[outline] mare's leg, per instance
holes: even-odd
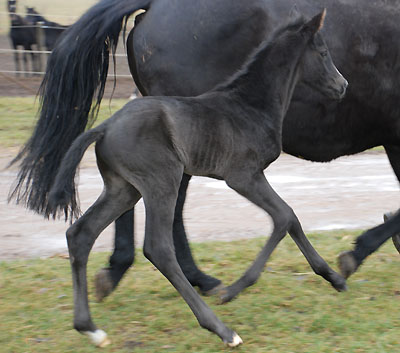
[[[400,181],[400,146],[385,146],[385,149],[391,165],[396,176],[399,181]],[[399,253],[400,253],[400,232],[399,230],[396,234],[392,235],[392,240],[395,246]],[[400,210],[396,211],[400,213]],[[385,221],[387,220],[386,218]]]
[[[144,246],[143,250],[145,255],[160,271],[171,283],[178,291],[189,306],[199,322],[200,326],[216,334],[229,346],[236,346],[243,342],[237,334],[222,323],[190,284],[178,263],[174,249],[172,233],[174,210],[177,198],[179,182],[181,175],[169,175],[164,174],[162,178],[150,180],[146,180],[146,186],[145,190],[140,189],[142,193],[146,209],[146,228]]]
[[[109,262],[109,267],[101,269],[95,276],[95,283],[96,297],[98,301],[102,301],[107,296],[115,289],[126,272],[133,263],[134,261],[134,209],[133,209],[126,212],[115,221],[115,244],[113,253],[110,257]]]
[[[124,274],[134,261],[133,234],[133,211],[128,211],[125,215],[121,216],[116,222],[114,251],[110,259],[110,266],[99,271],[95,278],[96,296],[99,301],[110,294],[117,286]],[[212,295],[217,293],[222,287],[221,281],[202,272],[197,266],[193,258],[185,231],[183,220],[183,208],[186,197],[186,193],[191,176],[183,174],[174,215],[173,231],[173,235],[175,250],[178,262],[187,278],[192,286],[198,286],[202,294],[207,295]]]
[[[308,241],[294,212],[276,193],[269,184],[262,172],[252,176],[244,175],[237,175],[233,178],[226,179],[227,184],[236,191],[258,206],[265,210],[272,218],[274,225],[273,231],[269,239],[253,263],[239,280],[234,283],[225,290],[221,297],[222,302],[230,301],[244,289],[254,284],[259,277],[270,255],[283,237],[284,237],[288,231],[303,253],[313,269],[317,274],[322,276],[332,284],[337,290],[341,290],[345,289],[345,281],[340,275],[333,271],[323,259],[318,254]]]
[[[184,274],[192,286],[198,286],[203,295],[212,295],[217,293],[221,289],[222,285],[221,281],[202,272],[197,266],[193,258],[186,234],[183,221],[183,210],[187,189],[191,176],[184,174],[180,185],[179,192],[174,214],[173,233],[173,237],[176,255],[179,264]]]
[[[400,233],[400,214],[398,211],[392,218],[388,219],[386,223],[384,223],[365,232],[357,238],[355,249],[351,251],[343,252],[338,259],[340,270],[343,276],[347,278],[356,271],[366,257],[378,249],[384,242],[395,234]]]
[[[397,230],[397,233],[394,235],[392,235],[392,240],[395,247],[400,254],[400,230]],[[384,214],[384,221],[386,222],[390,219],[396,216],[400,213],[400,209],[395,212],[388,212]]]
[[[100,233],[113,221],[124,212],[133,206],[140,198],[140,194],[130,185],[123,180],[115,177],[115,184],[107,183],[102,194],[99,198],[88,210],[85,214],[68,229],[67,234],[67,239],[72,272],[74,295],[74,328],[80,332],[88,335],[93,342],[99,346],[105,345],[109,342],[104,331],[97,329],[96,325],[92,321],[89,309],[88,300],[86,269],[89,253],[95,241]]]
[[[400,210],[395,213],[384,215],[386,223],[385,223],[366,231],[357,238],[354,249],[350,251],[343,252],[338,258],[338,262],[341,273],[347,278],[355,272],[367,256],[374,252],[386,241],[391,237],[397,250],[400,252]],[[385,149],[394,172],[398,180],[400,180],[400,147],[396,146],[385,146]]]

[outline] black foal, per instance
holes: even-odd
[[[216,334],[229,346],[236,346],[243,342],[241,338],[217,318],[184,276],[175,256],[172,234],[175,207],[182,173],[212,177],[225,180],[227,185],[267,212],[273,218],[274,228],[270,238],[254,263],[238,282],[228,289],[226,296],[230,298],[255,281],[260,274],[270,254],[288,231],[317,274],[323,276],[338,290],[345,289],[345,279],[330,268],[309,243],[294,212],[273,190],[266,179],[262,171],[280,155],[283,118],[289,105],[295,85],[300,78],[326,95],[335,98],[342,98],[348,83],[334,66],[327,48],[319,32],[325,18],[325,11],[306,22],[302,16],[275,32],[269,40],[262,43],[242,69],[225,83],[206,93],[196,97],[146,97],[131,102],[99,126],[83,134],[75,140],[62,162],[49,196],[49,213],[54,215],[60,210],[71,217],[79,214],[74,180],[75,172],[84,153],[91,143],[96,142],[97,163],[104,182],[104,190],[98,199],[81,218],[68,229],[67,236],[74,286],[74,328],[90,336],[97,345],[105,345],[108,341],[105,332],[96,328],[91,319],[88,303],[86,269],[89,253],[100,232],[118,217],[131,208],[143,197],[146,210],[146,226],[143,253],[176,288],[190,307],[202,327]]]

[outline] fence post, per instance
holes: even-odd
[[[38,51],[41,51],[46,50],[45,41],[45,34],[43,26],[45,25],[45,23],[41,21],[42,22],[37,22],[36,28],[36,32],[37,42]],[[43,58],[43,54],[44,55],[46,59],[46,53],[38,53],[38,58],[37,62],[38,66],[38,72],[42,72],[42,67],[45,67],[47,61]]]

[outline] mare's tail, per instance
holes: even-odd
[[[140,9],[148,9],[152,0],[102,0],[91,8],[73,25],[64,32],[49,58],[44,78],[40,90],[40,116],[32,136],[11,164],[20,161],[20,168],[15,187],[10,191],[9,200],[16,199],[16,203],[23,203],[29,208],[48,217],[48,194],[64,155],[77,136],[85,130],[86,126],[96,118],[104,90],[108,72],[110,51],[115,53],[119,35],[126,20],[131,14]]]
[[[53,184],[49,192],[47,206],[45,211],[46,215],[55,217],[59,211],[63,211],[65,215],[65,219],[71,218],[71,220],[78,217],[80,212],[75,181],[75,175],[79,164],[82,159],[85,152],[92,143],[101,140],[104,135],[104,123],[98,127],[82,134],[74,141],[62,160],[60,167],[57,173]]]

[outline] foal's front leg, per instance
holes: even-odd
[[[192,286],[197,286],[203,295],[212,295],[217,294],[219,290],[221,290],[223,286],[220,280],[202,272],[196,264],[192,254],[185,230],[183,218],[183,209],[186,198],[186,194],[191,176],[184,173],[179,187],[179,191],[174,213],[173,232],[173,238],[176,255],[179,264],[185,276]]]
[[[221,296],[222,302],[228,302],[238,295],[241,291],[255,283],[258,279],[268,259],[272,252],[289,230],[291,235],[305,256],[316,273],[321,275],[326,279],[331,282],[334,287],[339,290],[345,288],[345,280],[338,274],[331,269],[328,265],[317,253],[305,237],[300,224],[292,209],[286,204],[272,188],[262,172],[253,175],[239,174],[225,179],[228,185],[233,189],[253,203],[266,211],[272,218],[274,225],[273,231],[269,239],[253,263],[240,279],[227,288]]]
[[[176,200],[177,190],[175,196],[171,189],[168,189],[172,183],[165,183],[163,188],[158,188],[162,183],[153,184],[150,190],[142,191],[144,201],[146,208],[146,228],[144,246],[144,254],[159,270],[171,283],[178,291],[189,306],[199,322],[200,326],[218,335],[228,346],[233,347],[242,343],[241,338],[233,331],[222,323],[190,284],[178,263],[175,254],[172,236],[172,228],[174,209]]]

